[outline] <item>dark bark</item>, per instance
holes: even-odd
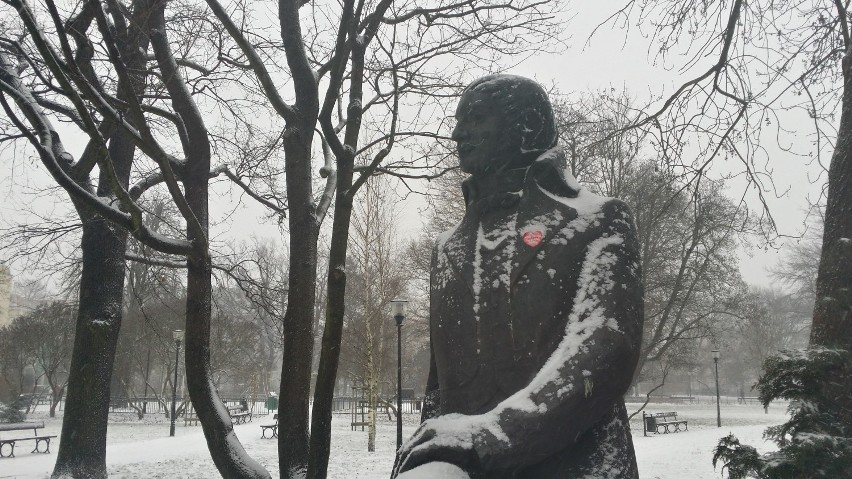
[[[60,400],[65,389],[65,387],[53,387],[51,394],[51,402],[49,412],[49,417],[54,418],[55,416],[56,410]]]
[[[269,473],[258,463],[248,456],[235,434],[229,415],[216,391],[210,366],[210,348],[212,276],[211,262],[206,245],[198,248],[188,257],[187,266],[186,336],[185,360],[188,391],[205,435],[211,456],[220,474],[227,478],[270,478]],[[199,166],[197,175],[191,173],[193,168],[189,168],[185,181],[187,202],[207,230],[207,206],[208,192],[207,171]]]
[[[298,10],[304,3],[300,0],[279,0],[280,32],[295,91],[295,103],[292,107],[276,101],[276,109],[286,122],[283,141],[286,175],[286,187],[289,209],[288,225],[290,238],[287,307],[283,322],[283,356],[280,386],[278,453],[280,477],[301,478],[307,475],[309,447],[309,401],[314,339],[314,310],[316,295],[318,222],[312,194],[312,162],[311,147],[319,110],[319,101],[317,80],[306,55]],[[269,78],[261,64],[255,70],[262,79]],[[271,86],[267,91],[268,98],[281,100]]]
[[[349,1],[344,4],[337,40],[335,62],[331,70],[329,90],[320,117],[320,122],[335,155],[338,169],[335,190],[334,218],[327,278],[327,306],[314,399],[310,445],[308,477],[312,479],[326,478],[330,452],[332,400],[339,361],[345,308],[346,268],[346,259],[352,207],[354,155],[361,118],[361,99],[363,72],[363,65],[353,61],[352,86],[344,144],[340,144],[331,125],[330,115],[334,97],[332,93],[339,91],[342,83],[343,73],[354,39],[354,26],[358,19],[353,10],[354,2]],[[354,57],[363,60],[363,53],[356,52]]]
[[[212,267],[208,244],[209,222],[208,200],[211,151],[208,133],[203,120],[180,73],[166,37],[165,2],[154,0],[148,23],[152,46],[174,109],[186,126],[186,165],[183,172],[186,204],[189,209],[187,220],[187,237],[193,247],[187,258],[186,343],[185,353],[186,375],[189,393],[203,430],[212,459],[223,478],[270,478],[269,474],[262,466],[247,455],[235,434],[229,415],[216,391],[210,366],[210,347],[212,280]]]
[[[378,27],[376,20],[385,14],[391,2],[385,0],[378,4],[371,20],[360,39],[356,35],[356,26],[360,18],[360,8],[353,12],[354,2],[348,2],[344,4],[338,35],[336,64],[332,68],[328,94],[320,116],[320,122],[337,160],[337,176],[333,226],[330,250],[327,290],[327,310],[315,391],[310,444],[310,459],[308,473],[310,479],[326,479],[330,450],[333,395],[339,361],[345,309],[346,271],[346,262],[353,198],[364,181],[353,182],[355,154],[357,149],[363,113],[364,58],[367,46],[375,35]],[[349,102],[347,109],[347,122],[342,146],[338,141],[331,123],[331,107],[342,84],[344,66],[351,51],[351,62]],[[392,123],[390,143],[373,162],[373,169],[388,153],[396,127]],[[348,48],[344,48],[344,41],[348,42]]]
[[[124,256],[127,232],[114,227],[101,217],[89,217],[83,221],[83,234],[81,242],[82,264],[78,315],[61,436],[53,477],[77,477],[84,478],[107,477],[105,461],[107,422],[110,397],[109,393],[113,362],[121,321],[124,278]]]
[[[288,275],[289,290],[283,328],[283,360],[280,386],[279,421],[279,437],[278,446],[281,477],[304,477],[308,467],[309,435],[308,423],[311,373],[314,337],[313,316],[316,293],[317,245],[318,228],[312,205],[310,148],[316,114],[314,109],[313,122],[306,121],[298,128],[289,125],[284,145],[286,158],[290,237],[290,267]]]
[[[852,253],[852,167],[852,57],[848,51],[843,62],[844,87],[841,116],[836,145],[829,168],[822,252],[816,284],[816,297],[810,341],[811,345],[852,351]],[[830,386],[838,399],[838,410],[842,409],[844,399],[852,388],[852,365]],[[845,424],[852,424],[852,408],[846,406],[844,414]]]
[[[340,354],[345,306],[346,274],[346,262],[352,207],[352,199],[347,195],[338,193],[335,200],[333,229],[331,238],[327,290],[326,320],[323,335],[314,400],[314,407],[311,426],[310,458],[309,477],[319,479],[326,477],[330,452],[330,442],[333,396]],[[354,160],[351,156],[338,162],[337,192],[348,192],[352,185]]]
[[[105,453],[111,377],[122,316],[127,231],[110,223],[78,203],[77,208],[83,224],[83,235],[81,241],[82,261],[79,306],[62,430],[53,477],[106,477]],[[118,179],[123,189],[128,187],[135,147],[130,138],[120,130],[111,136],[108,150]],[[129,67],[134,71],[144,71],[144,52],[148,45],[147,38],[136,29],[120,31],[118,36]],[[125,98],[131,94],[139,95],[144,88],[144,78],[135,77],[133,86],[119,82],[118,98]],[[97,194],[103,197],[112,196],[112,189],[106,174],[102,174],[99,179]]]

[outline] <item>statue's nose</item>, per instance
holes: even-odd
[[[453,130],[451,135],[451,139],[457,142],[462,141],[469,136],[464,128],[458,123]]]

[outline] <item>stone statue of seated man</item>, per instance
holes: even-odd
[[[398,478],[431,477],[509,478],[639,478],[623,397],[632,380],[641,342],[643,307],[639,247],[630,209],[620,200],[600,197],[581,187],[568,171],[557,141],[556,123],[546,91],[531,79],[508,75],[492,75],[477,80],[465,89],[456,111],[457,125],[453,131],[462,170],[471,176],[462,185],[467,210],[460,224],[440,237],[432,252],[430,305],[431,364],[423,422],[416,434],[399,449],[394,474]]]

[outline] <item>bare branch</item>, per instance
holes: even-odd
[[[207,0],[207,4],[234,40],[239,46],[241,50],[248,60],[250,67],[260,81],[266,95],[275,111],[288,123],[294,122],[296,118],[295,112],[292,106],[288,105],[280,96],[264,63],[253,47],[243,35],[241,31],[233,21],[231,17],[217,0]]]

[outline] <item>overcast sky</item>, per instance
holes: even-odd
[[[697,64],[696,70],[678,73],[673,69],[654,64],[654,58],[649,53],[649,42],[635,27],[630,34],[608,27],[599,30],[595,37],[588,39],[592,29],[612,11],[611,2],[573,2],[573,19],[565,26],[571,36],[568,48],[560,48],[560,54],[537,54],[508,72],[535,78],[547,86],[554,86],[566,94],[579,93],[609,87],[627,90],[640,103],[650,95],[670,93],[691,73],[707,68],[715,59],[711,58]],[[819,166],[805,164],[801,159],[785,153],[770,145],[766,145],[772,153],[773,178],[779,191],[789,190],[782,198],[775,198],[773,193],[766,194],[781,234],[795,236],[801,234],[809,198],[817,198],[822,182],[812,183],[806,179],[819,177]],[[47,217],[65,210],[66,196],[59,192],[54,199],[48,195],[37,198],[23,195],[49,182],[42,166],[16,151],[8,149],[0,151],[0,221],[6,224],[20,220],[24,207],[34,205]],[[765,268],[778,260],[777,249],[743,251],[741,265],[743,276],[751,284],[768,285]],[[252,206],[242,207],[228,220],[232,222],[230,229],[244,237],[251,233],[275,241],[280,238],[274,225],[258,225],[259,210]],[[404,234],[411,234],[420,226],[415,212],[424,205],[417,197],[411,197],[401,205],[406,208]],[[741,197],[743,185],[731,184],[730,196]],[[757,209],[754,198],[747,196],[750,206]],[[782,246],[787,240],[780,238],[774,246]],[[802,130],[809,130],[809,125],[802,122]],[[21,275],[20,265],[12,270]],[[672,67],[677,63],[675,58],[669,62]],[[790,138],[792,142],[805,140]]]
[[[610,87],[620,90],[625,89],[641,103],[652,95],[671,94],[683,81],[710,67],[718,59],[710,56],[687,71],[677,71],[680,64],[677,57],[671,57],[665,67],[649,51],[650,41],[634,26],[629,33],[609,27],[600,28],[591,39],[591,31],[611,14],[620,2],[581,1],[572,3],[575,15],[567,27],[571,33],[570,48],[561,53],[552,55],[536,55],[511,72],[533,77],[545,85],[555,84],[561,92],[570,94]],[[779,198],[772,192],[764,192],[780,234],[796,237],[802,234],[810,200],[816,200],[824,184],[825,174],[816,162],[809,165],[803,159],[780,150],[774,142],[768,141],[763,146],[770,151],[773,171],[772,176],[777,192],[787,192]],[[798,239],[779,237],[770,247],[744,249],[741,253],[741,268],[744,279],[750,283],[765,286],[770,284],[765,268],[777,262],[780,254],[776,248]],[[793,118],[787,125],[798,126],[799,138],[788,135],[781,139],[794,143],[808,142],[806,135],[812,131],[812,123],[806,119]],[[730,184],[729,195],[739,199],[744,193],[744,182]],[[754,193],[746,195],[746,203],[753,209],[760,209]],[[725,173],[726,164],[717,161],[716,174]]]

